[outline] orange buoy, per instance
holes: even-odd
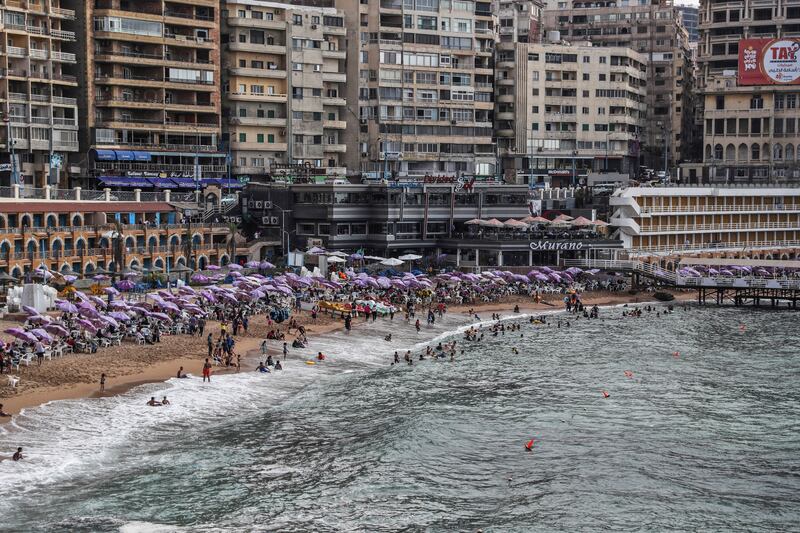
[[[626,377],[632,378],[633,377],[633,373],[631,371],[627,370],[623,372]]]
[[[530,439],[525,445],[525,449],[528,451],[532,451],[532,450],[534,443],[534,439]]]
[[[607,391],[603,390],[602,393],[604,398],[606,398],[610,397],[610,395]]]

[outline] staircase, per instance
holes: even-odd
[[[635,272],[650,278],[672,285],[676,285],[678,280],[677,274],[673,271],[665,270],[657,265],[633,260],[603,260],[581,259],[565,260],[565,266],[575,266],[589,268],[597,268],[602,270],[623,271]]]

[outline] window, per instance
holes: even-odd
[[[763,109],[763,98],[759,95],[753,95],[755,96],[751,97],[750,104],[750,109]]]
[[[582,60],[584,64],[585,63],[590,63],[590,56],[583,56]]]
[[[784,107],[784,95],[782,94],[775,94],[774,97],[774,109],[777,110],[782,110]]]
[[[267,137],[267,142],[270,143],[274,143],[275,141],[275,135],[273,134],[268,134]]]
[[[294,14],[292,19],[293,23],[293,25],[302,26],[302,15],[298,14]]]
[[[539,106],[532,106],[532,113],[536,114],[539,113]]]
[[[603,73],[599,74],[599,81],[607,81],[606,78],[606,74],[601,74]]]
[[[583,81],[589,81],[590,79],[590,74],[586,73],[583,73],[582,77]]]
[[[247,142],[247,138],[246,133],[242,133],[244,132],[238,134],[239,143],[240,142]]]
[[[264,135],[263,133],[259,133],[258,135],[257,133],[257,142],[260,143],[264,143]]]
[[[295,71],[302,71],[302,63],[294,63],[293,61],[292,66],[292,70]]]
[[[318,16],[312,16],[311,19],[311,23],[317,25],[320,23],[320,17]]]
[[[725,108],[725,99],[724,95],[717,95],[716,98],[716,109],[720,110],[724,110]]]
[[[606,64],[607,62],[607,58],[605,56],[601,56],[599,59],[599,63],[602,64]]]

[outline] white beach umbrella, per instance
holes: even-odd
[[[422,256],[413,254],[407,254],[405,255],[399,256],[398,259],[404,261],[412,261],[417,260],[422,258]]]
[[[381,260],[381,264],[388,266],[398,266],[404,263],[405,262],[397,258],[388,258],[382,261]]]

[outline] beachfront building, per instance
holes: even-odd
[[[345,13],[331,7],[314,7],[256,0],[230,0],[223,3],[222,40],[223,44],[224,130],[230,141],[232,171],[234,175],[258,180],[281,169],[304,168],[320,174],[345,174],[344,159],[347,149],[343,135],[346,126],[345,89]]]
[[[179,265],[202,269],[211,264],[241,263],[255,257],[259,260],[263,242],[246,242],[237,237],[231,246],[232,235],[229,223],[205,221],[196,217],[197,213],[179,208],[179,195],[166,191],[158,193],[137,191],[115,192],[110,190],[52,189],[48,186],[43,189],[22,188],[16,185],[2,190],[0,200],[0,270],[18,278],[42,265],[51,270],[64,272],[70,270],[80,274],[89,275],[100,268],[118,272],[123,268],[153,269],[157,272],[167,272]],[[115,241],[119,224],[122,230],[120,253],[115,254]],[[219,190],[214,195],[219,199]]]
[[[227,175],[226,155],[220,147],[220,81],[219,4],[214,0],[92,0],[78,3],[78,19],[82,21],[79,38],[80,46],[78,61],[83,81],[79,102],[82,152],[87,152],[88,179],[80,184],[87,188],[102,186],[106,178],[117,180],[138,179],[142,177],[217,178]]]
[[[518,183],[544,183],[556,185],[577,184],[591,172],[633,176],[637,174],[639,139],[646,121],[646,57],[628,48],[611,48],[583,45],[508,43],[500,42],[498,46],[495,87],[496,101],[496,131],[499,154],[507,181]]]
[[[686,186],[682,187],[631,187],[616,190],[609,201],[613,214],[609,221],[628,251],[640,256],[676,257],[701,254],[707,257],[735,257],[769,259],[796,259],[800,253],[800,187],[730,187]]]
[[[761,2],[746,0],[733,0],[724,2],[700,1],[699,79],[704,99],[704,117],[703,177],[713,182],[730,183],[776,183],[800,180],[800,126],[798,72],[796,68],[787,75],[770,60],[795,51],[800,43],[800,5],[797,1]]]
[[[692,120],[689,96],[694,89],[688,33],[682,22],[681,13],[671,0],[656,0],[645,2],[626,0],[610,2],[591,2],[583,0],[549,2],[543,16],[544,30],[558,31],[561,38],[572,43],[587,42],[597,46],[628,47],[647,57],[647,127],[640,138],[643,166],[663,171],[666,149],[668,169],[687,157],[683,153],[692,142]]]
[[[382,0],[373,2],[344,0],[338,4],[347,13],[348,39],[348,80],[346,100],[355,113],[348,113],[345,143],[358,149],[347,151],[347,165],[350,169],[379,174],[421,177],[427,175],[452,176],[494,175],[496,158],[493,140],[493,69],[496,20],[489,1],[459,0]]]
[[[489,266],[522,267],[534,264],[555,264],[559,259],[568,257],[583,258],[596,250],[622,247],[620,241],[608,239],[593,230],[565,227],[526,231],[509,226],[478,225],[476,221],[522,219],[531,215],[532,206],[528,185],[505,185],[479,182],[467,187],[441,179],[428,181],[353,185],[323,184],[296,184],[287,189],[279,185],[261,184],[247,187],[243,200],[248,205],[249,219],[260,223],[259,231],[272,240],[284,237],[290,241],[285,246],[295,249],[306,249],[315,246],[352,253],[360,250],[369,255],[395,257],[408,253],[437,258],[444,264],[461,267]]]
[[[0,184],[7,186],[16,183],[38,188],[67,181],[67,175],[78,175],[78,126],[76,50],[76,24],[75,0],[54,0],[46,2],[31,2],[7,0],[0,5],[0,34],[3,44],[0,54],[0,103],[5,124],[0,130]]]

